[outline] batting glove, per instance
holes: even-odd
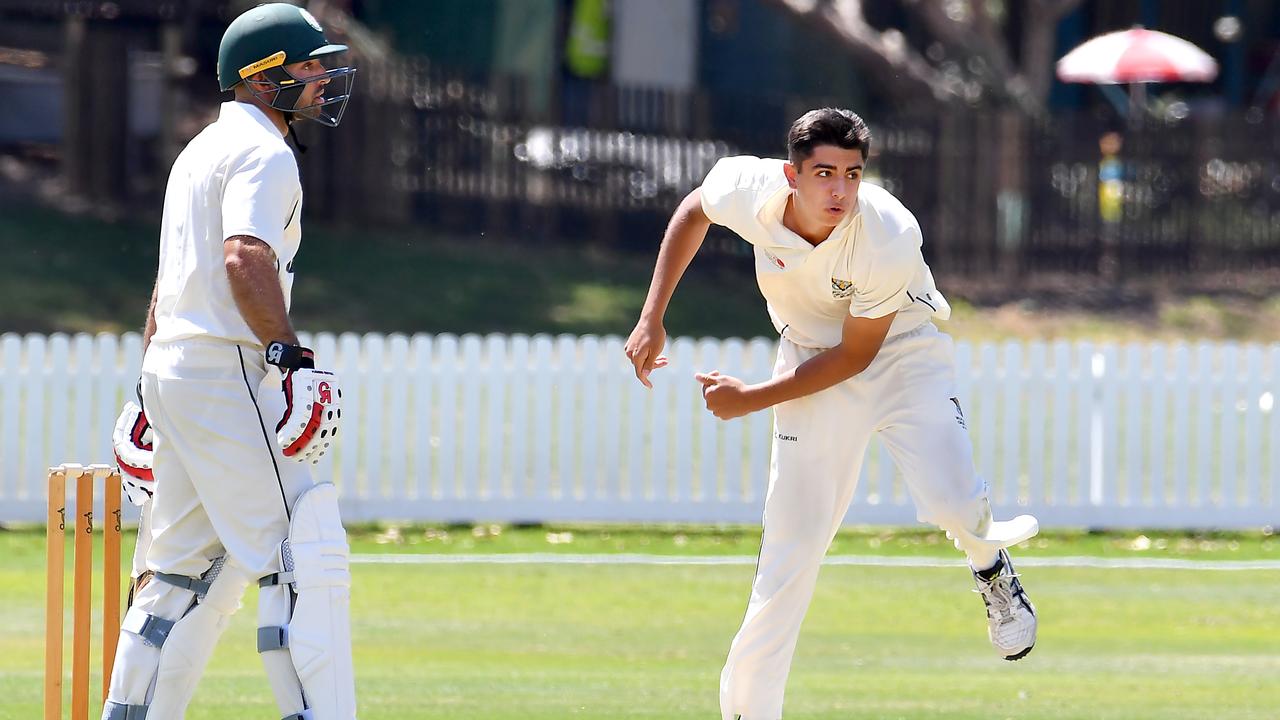
[[[118,418],[113,433],[113,443],[116,461],[121,475],[123,491],[133,505],[142,506],[152,497],[154,488],[153,465],[153,431],[142,407],[132,401],[127,401]]]
[[[285,457],[302,462],[316,463],[329,449],[336,436],[341,415],[341,391],[337,374],[314,369],[314,353],[309,349],[277,342],[270,343],[266,351],[267,362],[279,366],[283,372],[282,386],[286,402],[284,413],[276,428],[277,439]]]

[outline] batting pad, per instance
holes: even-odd
[[[339,515],[336,486],[323,482],[306,491],[295,504],[284,554],[286,574],[292,572],[292,585],[297,598],[282,641],[286,644],[304,694],[308,711],[315,720],[355,720],[356,706],[350,634],[350,593],[349,548]]]

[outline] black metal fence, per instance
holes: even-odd
[[[310,151],[302,158],[307,211],[312,219],[418,227],[462,237],[484,234],[529,243],[564,242],[622,251],[653,252],[673,207],[720,156],[736,153],[780,156],[789,122],[807,108],[837,99],[733,96],[584,84],[563,88],[535,103],[533,87],[512,77],[481,84],[464,80],[418,60],[361,60],[355,96],[339,129],[299,126]],[[1206,272],[1280,266],[1280,121],[1257,114],[1196,115],[1123,133],[1105,158],[1099,143],[1111,128],[1108,121],[1085,115],[1055,116],[1041,123],[1013,114],[958,111],[934,115],[881,116],[872,108],[861,108],[875,132],[869,177],[899,196],[921,221],[929,260],[939,272],[1007,275],[1063,271],[1121,278],[1140,274]],[[105,184],[129,203],[158,209],[167,169],[166,151],[199,126],[181,119],[209,115],[217,98],[204,75],[166,79],[161,96],[167,112],[183,115],[162,125],[168,145],[129,126],[127,182]],[[726,232],[716,232],[708,244],[716,252],[746,256],[750,249]],[[72,137],[59,142],[63,164],[73,168],[89,162]],[[186,111],[171,110],[177,99],[186,104]]]
[[[341,129],[309,133],[319,144],[304,160],[309,206],[318,214],[349,221],[425,225],[458,235],[498,233],[518,242],[571,242],[627,250],[653,250],[673,206],[703,177],[717,158],[733,152],[780,156],[788,122],[812,104],[799,99],[733,98],[606,86],[580,89],[570,115],[585,119],[586,127],[569,127],[542,119],[528,108],[527,87],[515,80],[480,86],[453,79],[422,64],[407,62],[362,69],[360,88]],[[1078,272],[1122,277],[1142,273],[1217,271],[1280,266],[1280,123],[1245,114],[1189,118],[1113,134],[1105,157],[1099,144],[1112,130],[1106,120],[1073,114],[1037,123],[1013,114],[958,112],[933,116],[879,117],[867,111],[875,136],[869,177],[899,196],[923,223],[929,260],[949,272]],[[746,245],[720,233],[711,245],[722,252],[747,254]]]

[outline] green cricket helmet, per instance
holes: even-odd
[[[294,113],[332,127],[338,126],[350,94],[355,68],[345,66],[329,69],[315,76],[295,77],[284,66],[348,51],[347,45],[329,43],[316,19],[304,9],[287,3],[269,3],[250,9],[234,19],[225,32],[219,47],[217,72],[221,89],[227,92],[243,82],[260,101],[287,114]],[[297,107],[308,85],[321,82],[322,93],[303,107]],[[248,79],[261,72],[263,80]]]

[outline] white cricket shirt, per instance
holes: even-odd
[[[161,226],[155,341],[164,342],[190,338],[222,339],[252,346],[262,346],[235,305],[224,264],[224,241],[235,235],[248,235],[262,240],[274,251],[286,308],[290,302],[293,278],[292,263],[299,246],[302,192],[295,156],[276,126],[256,106],[234,101],[222,103],[219,118],[194,138],[177,158],[168,178]]]
[[[702,207],[711,221],[731,229],[754,246],[758,284],[766,300],[771,320],[779,334],[800,346],[825,349],[840,344],[845,316],[876,318],[898,311],[888,333],[891,337],[914,329],[934,317],[948,319],[951,309],[937,288],[921,253],[922,234],[914,216],[884,188],[862,181],[856,204],[826,240],[814,247],[783,225],[782,218],[791,191],[783,171],[784,160],[741,156],[719,159],[701,186]]]

